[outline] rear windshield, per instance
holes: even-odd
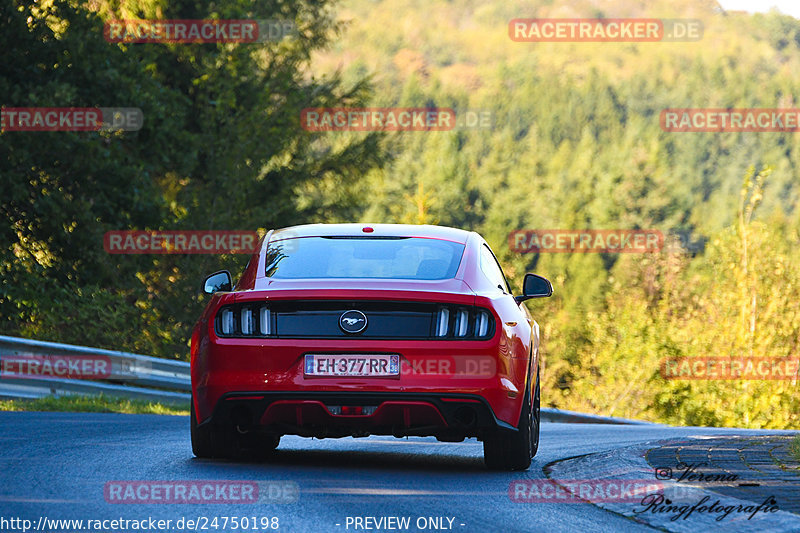
[[[367,278],[435,280],[455,277],[465,246],[451,241],[427,238],[401,237],[302,237],[269,242],[266,254],[266,277],[291,279],[308,278]]]

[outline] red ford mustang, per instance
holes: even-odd
[[[289,434],[320,438],[370,435],[433,436],[442,441],[458,442],[469,436],[483,440],[485,462],[491,469],[527,469],[538,448],[540,420],[538,328],[522,301],[552,295],[552,285],[543,277],[527,273],[521,296],[513,296],[496,258],[484,240],[474,232],[435,226],[339,224],[299,226],[270,232],[259,243],[235,289],[227,270],[210,275],[203,289],[212,296],[193,332],[191,344],[192,407],[191,432],[193,451],[198,458],[267,453],[277,447],[281,436]]]

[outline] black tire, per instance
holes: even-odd
[[[484,461],[488,468],[495,470],[525,470],[530,467],[532,458],[538,450],[540,419],[540,401],[538,373],[533,402],[531,401],[530,388],[527,387],[519,423],[516,432],[504,431],[498,431],[484,438]]]
[[[531,458],[535,457],[538,451],[540,431],[540,394],[539,373],[537,369],[537,375],[536,382],[533,405],[532,420],[533,424],[531,437]]]
[[[228,431],[212,427],[208,424],[198,426],[195,413],[194,404],[192,400],[191,409],[191,435],[192,449],[195,456],[199,458],[223,458],[243,460],[261,460],[266,459],[273,455],[280,442],[280,436],[253,433],[239,434],[233,428]]]
[[[221,445],[223,441],[222,436],[211,428],[209,424],[203,425],[198,425],[193,401],[192,399],[190,412],[191,422],[191,436],[192,450],[194,455],[199,458],[216,458],[226,456],[225,451]]]
[[[273,456],[280,441],[280,436],[276,435],[253,434],[237,435],[235,439],[235,446],[231,451],[231,457],[235,459],[260,461],[268,459]]]

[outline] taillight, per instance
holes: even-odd
[[[480,310],[477,314],[476,329],[476,337],[483,337],[487,335],[489,328],[489,320],[490,316],[488,312],[484,310]]]
[[[240,304],[223,307],[218,313],[216,320],[216,329],[218,334],[225,336],[235,336],[248,337],[269,336],[272,332],[271,316],[270,311],[267,305]]]
[[[459,337],[463,337],[467,335],[467,331],[469,323],[469,312],[465,309],[459,309],[456,313],[456,319],[454,329],[455,336]]]
[[[263,335],[271,335],[271,328],[270,311],[268,307],[262,306],[259,310],[259,318],[260,330]]]
[[[223,309],[220,314],[220,329],[223,334],[228,335],[233,334],[234,330],[234,312],[230,309]]]
[[[248,308],[243,308],[240,313],[241,317],[241,331],[243,335],[252,335],[254,330],[253,314],[252,309]]]
[[[448,308],[440,308],[437,314],[437,318],[436,337],[442,337],[447,336],[449,324],[449,320],[450,312]]]
[[[491,313],[487,310],[473,307],[457,306],[439,306],[435,316],[435,322],[434,337],[441,338],[472,339],[482,339],[491,337],[493,333]]]

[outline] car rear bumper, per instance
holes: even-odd
[[[254,431],[280,435],[289,434],[321,438],[374,435],[415,436],[433,436],[446,441],[457,441],[467,437],[480,437],[497,430],[516,431],[514,427],[498,419],[486,399],[477,394],[386,392],[243,392],[227,393],[218,401],[210,418],[203,422],[222,429],[239,431],[243,433]]]
[[[369,394],[401,402],[421,398],[432,403],[449,423],[448,409],[440,406],[441,398],[462,396],[479,401],[491,414],[491,418],[515,427],[519,418],[529,366],[528,357],[514,357],[509,345],[492,341],[391,341],[346,339],[335,343],[335,351],[330,340],[269,339],[218,339],[202,344],[193,352],[192,371],[192,390],[199,424],[216,414],[232,396],[259,396],[265,398],[313,400],[334,394],[346,399],[356,394]],[[332,352],[351,354],[398,353],[401,363],[400,375],[389,377],[315,377],[304,374],[304,355]],[[376,419],[360,421],[366,426],[377,423]],[[312,416],[313,406],[300,406]],[[415,406],[413,411],[423,411],[427,408]],[[259,414],[258,424],[266,408],[266,404]],[[267,425],[272,419],[268,417],[262,422]],[[518,355],[528,356],[521,348]]]

